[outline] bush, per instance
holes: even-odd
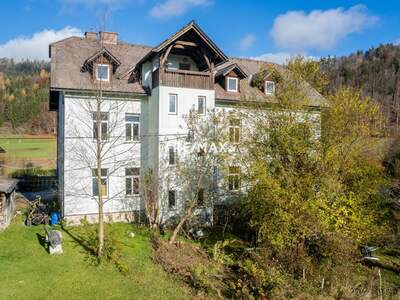
[[[122,253],[122,245],[117,236],[116,232],[114,232],[111,224],[105,224],[104,232],[105,234],[104,238],[104,242],[103,255],[101,259],[98,258],[97,254],[99,246],[98,233],[98,228],[96,225],[92,225],[88,223],[87,219],[81,220],[82,228],[82,241],[89,254],[88,261],[96,265],[99,265],[105,262],[113,263],[116,267],[121,273],[126,274],[129,272],[129,267]]]
[[[44,169],[41,167],[27,167],[25,168],[16,170],[11,173],[10,174],[11,177],[15,178],[19,178],[27,176],[54,176],[57,174],[56,173],[55,169]]]

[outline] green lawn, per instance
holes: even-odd
[[[9,157],[15,159],[54,159],[56,155],[56,138],[31,138],[14,136],[12,137],[0,137],[0,146],[6,150]]]
[[[123,253],[126,258],[130,270],[127,275],[123,275],[112,265],[94,266],[88,262],[88,255],[80,244],[74,240],[71,236],[64,232],[64,254],[60,256],[50,256],[39,242],[44,235],[43,226],[26,228],[19,217],[9,228],[0,233],[0,299],[187,299],[193,298],[188,289],[180,282],[168,277],[160,267],[151,261],[151,248],[148,238],[147,231],[128,224],[112,224],[123,244]],[[136,236],[132,238],[127,235],[130,231],[135,232]],[[70,230],[73,236],[79,229]]]

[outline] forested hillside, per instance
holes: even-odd
[[[11,59],[4,58],[0,60],[0,128],[3,133],[45,134],[53,133],[55,126],[55,114],[48,111],[49,62],[29,61],[15,62]]]
[[[320,62],[323,72],[327,74],[329,79],[328,92],[333,92],[344,86],[354,87],[361,90],[364,96],[369,96],[381,103],[383,112],[390,120],[393,128],[398,132],[400,128],[400,46],[391,44],[385,44],[376,48],[372,48],[367,51],[359,51],[348,56],[323,58]]]

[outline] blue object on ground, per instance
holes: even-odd
[[[50,215],[50,224],[53,225],[57,224],[59,221],[59,213],[57,212],[52,212]]]

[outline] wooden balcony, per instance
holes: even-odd
[[[186,88],[214,90],[214,81],[211,72],[206,72],[190,71],[182,70],[160,69],[159,68],[152,72],[152,88],[159,86],[179,87]]]

